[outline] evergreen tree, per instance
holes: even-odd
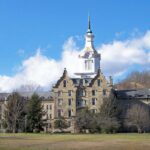
[[[42,116],[44,115],[43,106],[41,104],[41,99],[35,92],[29,100],[27,106],[27,131],[30,132],[38,131],[38,133],[41,129],[42,131],[42,126],[44,125],[43,123]]]

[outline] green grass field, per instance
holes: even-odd
[[[0,150],[150,150],[150,134],[63,134],[52,134],[54,135],[47,134],[2,134],[1,132],[0,137]]]

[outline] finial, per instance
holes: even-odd
[[[113,80],[112,76],[109,76],[110,84],[111,85],[113,85]]]
[[[64,71],[63,75],[66,76],[67,75],[67,71],[65,67],[64,70]]]
[[[100,75],[101,71],[100,67],[97,72],[97,75]]]
[[[87,33],[92,33],[91,29],[90,16],[89,14],[88,17],[88,28]]]

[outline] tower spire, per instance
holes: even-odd
[[[92,33],[91,27],[90,16],[89,14],[88,17],[88,28],[87,33]]]

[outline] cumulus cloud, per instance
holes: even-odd
[[[142,37],[130,39],[131,40],[119,41],[113,41],[112,43],[106,44],[102,44],[98,49],[102,56],[102,60],[101,63],[103,71],[107,74],[111,74],[115,76],[120,75],[121,75],[128,70],[128,68],[135,64],[139,65],[144,68],[150,70],[150,31],[147,31]]]
[[[37,50],[36,54],[23,61],[17,72],[15,76],[10,76],[0,75],[0,92],[10,92],[14,90],[18,89],[22,87],[29,87],[30,91],[33,87],[33,91],[34,89],[40,86],[46,90],[50,90],[50,87],[59,79],[62,74],[64,68],[67,68],[69,75],[74,78],[74,72],[81,72],[82,68],[78,56],[81,50],[77,45],[73,37],[71,37],[64,43],[60,61],[57,61],[52,58],[47,57],[42,54],[40,49]],[[133,39],[122,41],[114,41],[107,44],[103,44],[96,49],[102,54],[101,67],[103,71],[107,75],[112,75],[116,77],[125,73],[128,69],[130,67],[137,64],[145,68],[150,70],[150,31],[147,31],[143,36],[136,38],[134,37]]]
[[[79,52],[75,42],[71,36],[65,43],[63,46],[63,50],[61,60],[59,61],[54,60],[56,59],[49,58],[45,56],[42,54],[40,49],[37,50],[36,54],[23,61],[17,72],[15,76],[10,76],[0,75],[0,92],[10,92],[14,90],[34,90],[40,87],[45,88],[46,90],[50,89],[51,86],[59,79],[63,72],[64,68],[67,68],[69,75],[73,76],[74,72],[78,72],[80,64],[79,60],[78,59]]]

